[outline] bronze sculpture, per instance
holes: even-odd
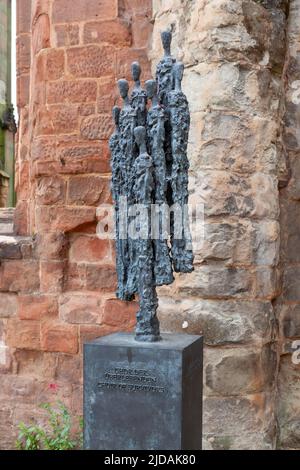
[[[115,107],[113,113],[116,129],[110,140],[112,175],[112,192],[115,205],[116,240],[116,260],[118,279],[117,297],[123,300],[132,300],[138,293],[140,306],[137,316],[136,340],[152,342],[160,340],[159,322],[156,314],[158,305],[156,286],[171,284],[174,280],[173,271],[187,273],[193,271],[193,257],[190,232],[187,217],[188,191],[188,174],[189,164],[187,156],[187,149],[190,120],[188,101],[181,88],[184,66],[171,57],[171,32],[162,32],[164,56],[157,67],[156,81],[150,80],[146,82],[146,91],[142,89],[140,81],[141,69],[137,62],[132,63],[132,75],[135,85],[129,98],[129,86],[127,80],[119,80],[118,85],[124,103],[122,109]],[[138,236],[124,236],[124,230],[120,223],[122,210],[126,212],[126,226],[131,226],[134,222]],[[163,227],[162,219],[169,217],[170,226],[168,235]],[[147,100],[151,100],[151,106],[147,109]],[[166,211],[172,207],[176,207],[177,211]],[[153,218],[153,209],[157,216]]]

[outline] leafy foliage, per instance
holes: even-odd
[[[81,417],[79,420],[80,431],[74,435],[72,432],[72,427],[73,423],[70,413],[63,403],[58,402],[55,408],[49,403],[42,404],[41,408],[47,411],[48,417],[48,422],[45,429],[37,425],[32,424],[28,426],[23,423],[18,424],[19,434],[16,443],[17,449],[22,450],[74,450],[82,448],[82,435],[83,421]]]

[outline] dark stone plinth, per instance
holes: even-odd
[[[182,334],[162,334],[162,341],[154,343],[140,343],[134,340],[134,334],[119,333],[97,339],[84,345],[84,441],[86,449],[101,450],[200,450],[202,438],[202,390],[203,344],[202,337]]]

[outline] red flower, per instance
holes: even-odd
[[[58,390],[58,385],[54,383],[52,383],[49,385],[49,389],[55,392]]]

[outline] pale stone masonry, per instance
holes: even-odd
[[[61,399],[75,416],[82,413],[82,342],[115,331],[133,329],[137,304],[123,303],[115,299],[116,280],[113,242],[96,238],[96,207],[103,202],[110,202],[108,138],[112,130],[111,107],[118,102],[116,78],[130,78],[130,63],[138,58],[143,68],[143,80],[149,79],[161,54],[160,31],[171,26],[174,35],[173,52],[186,66],[183,88],[190,101],[192,124],[189,146],[191,202],[204,204],[204,245],[195,247],[195,270],[193,274],[178,276],[173,286],[159,289],[162,330],[200,334],[205,336],[204,401],[204,448],[209,449],[300,449],[300,366],[295,359],[293,345],[300,337],[300,185],[299,111],[300,101],[300,0],[18,0],[18,100],[20,123],[17,139],[16,185],[18,202],[12,226],[12,210],[0,214],[0,389],[0,448],[13,448],[19,421],[44,421],[44,415],[37,404]]]

